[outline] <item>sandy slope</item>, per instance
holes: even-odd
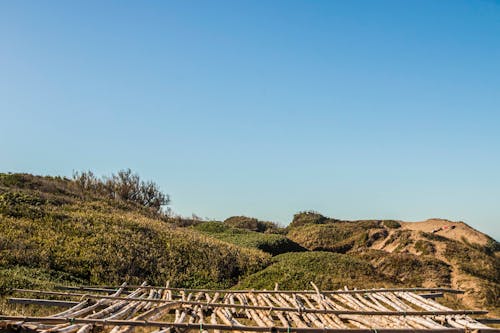
[[[483,233],[469,226],[463,222],[455,222],[444,219],[429,219],[421,222],[401,222],[402,228],[404,229],[428,232],[441,228],[443,229],[435,233],[435,234],[461,242],[464,237],[469,243],[476,243],[484,246],[490,238]],[[454,229],[450,228],[454,225]]]

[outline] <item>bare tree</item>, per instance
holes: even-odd
[[[141,180],[138,174],[133,172],[129,169],[125,169],[117,172],[109,177],[97,178],[91,171],[81,172],[74,172],[73,179],[77,185],[84,191],[106,196],[116,200],[132,202],[151,209],[158,213],[162,212],[162,207],[170,203],[170,199],[169,195],[162,192],[157,184],[151,181],[145,181]]]

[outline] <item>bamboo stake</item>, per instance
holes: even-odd
[[[109,316],[105,319],[121,319],[126,314],[138,303],[136,302],[128,303],[125,301],[119,301],[96,313],[87,316],[87,318],[92,319],[98,318],[99,319]],[[77,324],[72,324],[67,327],[64,327],[56,331],[62,333],[69,333],[77,331],[80,333],[86,333],[92,329],[92,324],[87,324],[82,326]],[[139,289],[126,296],[130,298],[135,298],[141,295],[142,291]],[[115,314],[111,315],[113,312],[117,312]],[[146,285],[145,281],[142,285]],[[120,309],[124,309],[120,311]]]
[[[290,327],[290,322],[283,316],[283,312],[279,311],[274,311],[274,312],[284,327]],[[273,307],[274,305],[269,298],[270,297],[266,294],[260,294],[257,296],[262,298],[262,299],[268,306]]]
[[[404,291],[396,294],[412,303],[418,304],[421,308],[428,310],[450,310],[450,309],[438,303],[431,299],[426,299],[417,295],[405,292]],[[489,327],[472,319],[467,317],[463,318],[458,318],[455,316],[454,318],[450,318],[462,327],[466,327],[475,329],[480,328],[487,328]]]
[[[217,315],[216,315],[215,311],[214,311],[211,316],[211,324],[215,326],[218,325],[217,319]],[[218,329],[214,329],[214,333],[219,333],[222,332]]]
[[[309,327],[303,320],[299,315],[294,312],[287,312],[286,315],[294,322],[297,327],[302,328]],[[284,299],[283,295],[286,295],[284,294],[277,294],[273,295],[269,295],[270,299],[272,299],[278,304],[286,306],[289,306],[289,303]],[[296,311],[296,309],[293,310]]]
[[[272,310],[267,311],[267,313],[263,310],[255,310],[255,313],[264,324],[265,326],[269,327],[273,327],[275,323],[271,316],[271,314]],[[257,294],[253,294],[251,293],[247,295],[253,305],[258,306],[265,306],[265,302],[259,300],[257,296],[260,296]]]

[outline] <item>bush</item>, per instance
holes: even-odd
[[[224,224],[230,227],[250,230],[252,231],[259,232],[278,233],[280,228],[274,223],[270,222],[259,221],[258,219],[244,216],[232,216],[234,217],[227,218],[224,222]]]
[[[0,194],[0,213],[6,216],[22,218],[21,217],[32,219],[40,218],[44,216],[44,212],[42,206],[46,201],[38,197],[33,196],[18,192],[8,192]]]
[[[119,171],[117,174],[113,174],[109,177],[105,177],[101,179],[97,178],[91,171],[83,172],[74,172],[73,179],[78,186],[83,191],[104,195],[112,199],[120,200],[135,203],[160,213],[162,206],[169,204],[170,200],[169,196],[161,192],[157,184],[151,181],[145,181],[141,180],[138,174],[134,173],[129,169]]]
[[[229,232],[232,228],[228,226],[223,223],[215,221],[211,221],[209,222],[202,222],[196,225],[195,229],[202,232],[210,234],[217,233],[222,233]]]
[[[19,187],[23,187],[26,181],[27,175],[19,174],[12,174],[8,173],[10,174],[0,174],[0,185],[1,185],[14,188]]]
[[[396,229],[401,227],[401,225],[398,221],[392,220],[384,220],[382,224],[388,228]]]
[[[395,230],[387,240],[386,239],[385,245],[386,245],[397,242],[397,247],[393,250],[397,252],[400,251],[407,250],[407,247],[413,244],[412,230]]]
[[[423,231],[419,232],[419,235],[429,240],[445,242],[448,242],[449,240],[449,239],[440,235],[434,233],[422,232]]]
[[[500,243],[493,239],[489,239],[486,245],[485,244],[486,252],[490,254],[494,254],[496,252],[500,252]]]
[[[415,249],[423,255],[431,255],[435,253],[435,248],[434,244],[428,241],[424,240],[419,240],[414,244]]]
[[[296,227],[308,224],[322,224],[326,223],[328,219],[324,216],[319,213],[312,211],[303,211],[305,212],[300,212],[294,215],[293,219],[289,226],[290,228],[295,227]]]

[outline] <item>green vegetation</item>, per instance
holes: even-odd
[[[500,285],[497,281],[497,283],[486,281],[481,282],[481,287],[479,291],[479,298],[484,300],[483,303],[485,306],[490,307],[496,309],[497,313],[500,306]]]
[[[324,224],[307,224],[290,228],[287,236],[291,239],[307,249],[314,251],[328,251],[344,253],[356,248],[369,246],[373,241],[386,236],[386,231],[380,228],[376,221],[361,221],[357,222],[339,222]]]
[[[360,258],[370,262],[378,271],[388,276],[396,279],[403,284],[410,287],[427,286],[437,287],[440,286],[450,286],[451,272],[451,268],[445,263],[435,258],[428,256],[418,256],[407,253],[388,253],[384,251],[372,250],[361,253],[355,254]],[[426,272],[422,275],[420,272]]]
[[[414,243],[414,239],[412,237],[412,231],[410,230],[396,230],[390,235],[385,244],[391,244],[395,243],[398,245],[395,249],[396,252],[400,252],[406,249],[406,248]]]
[[[57,284],[73,284],[77,283],[82,284],[86,282],[82,280],[77,279],[66,273],[57,271],[45,270],[44,269],[13,266],[13,267],[0,269],[0,295],[5,293],[14,288],[19,288],[34,289],[38,288],[49,289],[53,288]]]
[[[398,221],[392,220],[384,220],[383,223],[384,226],[388,228],[396,229],[401,227],[401,225]]]
[[[305,251],[304,248],[282,235],[261,233],[244,229],[232,228],[227,226],[226,222],[222,223],[218,222],[202,222],[193,227],[194,229],[217,239],[243,247],[248,248],[255,248],[271,254],[276,255],[283,253]]]
[[[500,257],[494,253],[490,254],[487,243],[486,247],[476,244],[472,246],[465,246],[459,241],[447,240],[444,254],[457,268],[461,272],[469,275],[475,278],[478,283],[478,287],[475,291],[475,297],[485,305],[497,310],[500,306]]]
[[[395,282],[378,273],[376,269],[369,263],[363,260],[349,255],[327,252],[305,252],[301,253],[288,253],[273,257],[271,265],[261,271],[247,277],[240,282],[235,288],[273,289],[276,282],[279,284],[280,289],[311,289],[310,281],[316,283],[319,288],[325,290],[343,288],[344,286],[383,287],[389,287],[395,285]]]
[[[476,277],[490,281],[499,284],[500,278],[500,257],[494,255],[490,255],[476,248],[464,246],[458,242],[449,240],[446,245],[446,249],[444,255],[456,264],[461,271]]]
[[[107,197],[116,200],[134,203],[152,210],[156,212],[161,212],[162,206],[166,205],[170,202],[170,198],[159,189],[158,185],[151,181],[147,181],[141,180],[138,174],[134,174],[130,169],[122,170],[108,177],[98,178],[90,171],[84,172],[76,172],[73,177],[75,183],[83,193],[91,193]]]
[[[419,236],[432,241],[447,242],[448,240],[448,238],[442,236],[437,234],[424,232],[420,231],[422,232],[419,232]]]
[[[0,180],[0,266],[2,270],[0,285],[5,287],[27,282],[18,269],[27,269],[32,273],[25,276],[37,276],[33,283],[41,284],[56,281],[62,277],[67,281],[80,281],[93,284],[121,283],[124,279],[136,284],[145,280],[151,283],[162,284],[167,280],[184,287],[229,287],[238,281],[241,277],[255,272],[265,267],[269,261],[269,255],[257,250],[240,247],[220,241],[185,228],[175,228],[165,221],[151,217],[149,207],[140,207],[133,202],[103,198],[90,192],[82,197],[80,190],[71,180],[59,178],[37,177],[26,175],[1,175]]]
[[[485,252],[489,254],[493,254],[496,252],[500,252],[500,243],[493,239],[490,239],[485,246]]]
[[[421,253],[419,254],[426,255],[431,255],[435,253],[436,252],[435,247],[435,245],[429,241],[428,241],[421,239],[417,241],[416,241],[414,246],[417,251]]]
[[[277,281],[282,289],[309,289],[311,280],[323,289],[403,286],[467,286],[474,299],[494,309],[499,307],[500,283],[499,243],[491,239],[484,245],[449,239],[439,235],[402,229],[400,222],[388,220],[345,221],[329,218],[312,211],[297,213],[289,227],[283,229],[273,223],[242,216],[231,217],[222,222],[207,222],[197,218],[171,217],[162,210],[169,199],[153,182],[145,182],[128,169],[106,178],[99,179],[89,172],[74,175],[74,179],[35,176],[27,174],[0,174],[0,295],[16,287],[49,289],[58,284],[116,284],[126,281],[136,284],[146,280],[152,284],[163,284],[169,279],[172,286],[218,288],[273,288]],[[0,298],[0,312],[7,305]]]
[[[252,231],[258,232],[275,233],[282,233],[283,231],[276,224],[272,222],[268,222],[260,221],[254,218],[243,216],[234,216],[225,220],[224,223],[226,225],[233,228],[246,229]]]
[[[331,220],[320,214],[316,212],[312,211],[307,211],[303,212],[300,212],[294,215],[293,219],[289,226],[289,228],[302,226],[308,224],[323,224],[331,221],[335,221],[336,220]]]

